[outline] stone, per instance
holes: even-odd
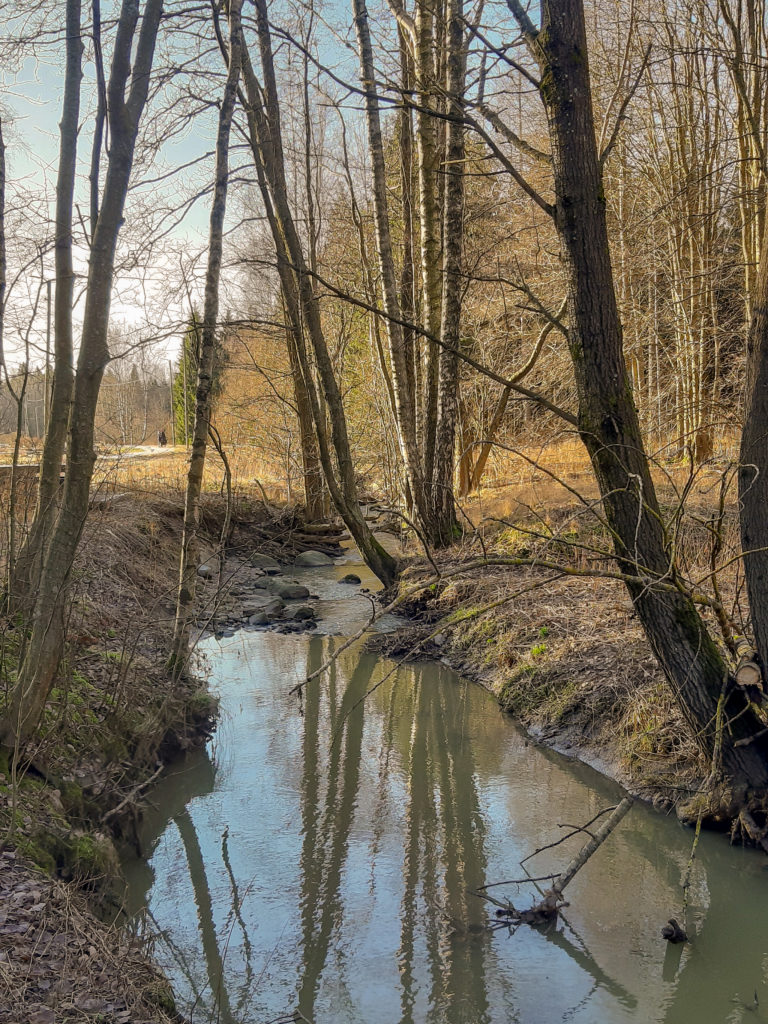
[[[216,569],[209,563],[202,563],[197,570],[197,575],[204,579],[212,579],[216,574]]]
[[[342,577],[339,582],[343,584],[352,584],[356,585],[361,583],[361,578],[353,573],[349,573]]]
[[[301,553],[296,556],[295,565],[305,567],[318,567],[332,565],[334,560],[328,555],[322,552],[310,550]]]
[[[271,569],[279,571],[279,564],[275,559],[268,555],[256,552],[252,554],[249,559],[251,565],[255,568],[261,568],[266,571]]]
[[[261,613],[271,616],[275,615],[282,611],[285,606],[283,600],[278,596],[272,596],[265,594],[261,597],[257,597],[248,601],[244,608],[244,613],[250,622],[251,616]]]
[[[261,611],[250,616],[247,623],[251,626],[257,626],[268,625],[270,621],[269,615],[265,612]]]
[[[446,635],[443,633],[437,633],[433,638],[433,643],[437,646],[443,646],[446,641]]]
[[[308,588],[299,584],[279,584],[274,590],[278,597],[285,600],[305,600],[310,596],[310,592]]]
[[[316,617],[315,609],[308,605],[300,605],[292,608],[286,613],[289,618],[295,621],[305,621],[313,619]]]

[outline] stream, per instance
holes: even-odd
[[[221,700],[220,726],[206,749],[192,752],[171,768],[156,790],[144,823],[145,860],[127,860],[128,912],[163,932],[155,954],[173,982],[180,1009],[193,1023],[256,1024],[292,1020],[331,1024],[496,1024],[663,1022],[667,1024],[768,1022],[768,863],[762,854],[730,847],[725,838],[703,834],[693,871],[686,925],[692,941],[682,947],[665,944],[659,932],[670,916],[681,918],[681,879],[690,854],[693,833],[647,806],[637,805],[566,890],[570,904],[557,927],[489,930],[494,910],[472,893],[485,883],[522,878],[521,858],[564,834],[557,823],[581,824],[622,796],[619,787],[585,765],[529,743],[490,695],[438,662],[395,666],[355,645],[342,653],[323,681],[310,684],[301,706],[288,690],[321,664],[371,613],[368,598],[338,581],[353,562],[322,569],[288,570],[320,596],[318,629],[311,635],[242,630],[230,638],[200,642],[201,662]],[[577,837],[526,862],[529,873],[544,876],[563,867],[584,841]],[[537,896],[532,885],[509,884],[491,891],[525,909]],[[354,571],[372,588],[371,576],[355,562]]]

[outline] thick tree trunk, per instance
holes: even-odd
[[[417,137],[422,305],[423,322],[430,337],[439,337],[442,317],[442,291],[440,275],[441,247],[439,192],[440,163],[437,122],[432,113],[437,76],[435,45],[435,14],[433,0],[417,0],[415,15],[415,37],[417,102]],[[434,341],[427,340],[424,366],[422,375],[423,389],[421,404],[423,408],[422,437],[426,487],[430,489],[434,466],[438,413],[439,367],[440,349]]]
[[[443,546],[451,545],[458,531],[454,501],[454,465],[456,422],[458,406],[460,327],[463,289],[462,272],[463,241],[465,132],[463,121],[463,101],[466,73],[466,54],[462,0],[450,0],[447,48],[447,81],[448,109],[452,118],[448,123],[448,139],[446,148],[441,337],[447,348],[441,348],[439,360],[438,414],[434,448],[434,466],[431,477],[434,524],[433,540]]]
[[[73,356],[74,349],[72,315],[74,292],[74,273],[72,251],[72,219],[76,168],[82,70],[81,0],[67,0],[66,19],[66,64],[56,196],[55,233],[54,372],[52,393],[40,468],[36,509],[28,536],[19,553],[11,586],[14,602],[18,608],[30,611],[38,590],[45,547],[50,536],[58,508],[60,473],[66,443],[74,381]]]
[[[766,748],[760,741],[736,747],[736,740],[751,738],[761,727],[740,690],[729,689],[724,711],[728,726],[717,736],[718,701],[729,678],[728,668],[689,596],[654,588],[656,579],[675,583],[675,571],[667,555],[666,537],[645,452],[623,355],[622,338],[611,267],[602,177],[595,137],[582,0],[544,0],[541,31],[536,31],[517,0],[507,0],[516,15],[541,72],[541,92],[549,122],[556,199],[555,218],[568,287],[569,340],[579,399],[579,431],[588,451],[599,485],[620,568],[644,580],[628,587],[642,624],[669,682],[680,709],[702,751],[711,759],[716,756],[733,798],[732,806],[744,799],[749,788],[764,790],[768,787]]]
[[[197,538],[200,514],[200,500],[210,426],[212,389],[218,320],[219,290],[229,174],[229,144],[241,70],[243,42],[241,20],[242,0],[230,0],[228,17],[229,27],[228,71],[219,113],[216,147],[216,161],[213,198],[210,217],[208,256],[205,285],[203,322],[198,350],[198,367],[192,447],[187,480],[174,635],[169,663],[176,678],[185,670],[188,655],[190,626],[194,615],[199,549]]]
[[[764,679],[768,683],[768,239],[764,239],[757,277],[754,286],[751,322],[747,342],[747,370],[745,416],[741,444],[739,478],[739,493],[741,508],[741,536],[747,587],[755,645]]]
[[[131,173],[139,121],[146,103],[158,29],[163,7],[163,0],[147,0],[132,69],[131,56],[136,28],[139,21],[139,5],[133,0],[123,0],[117,30],[109,87],[111,145],[102,206],[93,237],[89,263],[85,308],[70,422],[67,465],[61,506],[44,556],[30,639],[6,715],[0,725],[0,745],[12,752],[23,747],[38,723],[61,657],[64,641],[64,609],[66,588],[89,507],[91,481],[94,463],[94,420],[101,381],[109,356],[107,341],[115,252]],[[126,100],[125,95],[129,76],[132,84]]]

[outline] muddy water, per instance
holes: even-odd
[[[566,920],[550,930],[489,931],[487,907],[472,892],[483,884],[522,877],[519,859],[561,835],[557,824],[582,822],[619,797],[618,787],[586,767],[530,745],[486,694],[437,663],[399,668],[353,648],[343,653],[325,682],[311,686],[301,707],[287,690],[339,646],[339,637],[242,632],[229,640],[204,640],[203,655],[222,702],[222,722],[208,750],[194,753],[171,771],[154,798],[157,809],[145,826],[148,861],[128,864],[132,910],[149,914],[167,938],[156,950],[174,982],[181,1006],[192,1021],[250,1024],[294,1020],[339,1024],[542,1022],[708,1024],[768,1021],[768,875],[765,858],[705,835],[699,845],[686,924],[693,941],[684,947],[666,946],[659,932],[669,916],[681,916],[680,882],[690,851],[692,834],[648,808],[637,806],[569,887]],[[335,582],[346,566],[314,573],[310,581],[326,600],[325,632],[349,632],[370,606]],[[525,865],[536,876],[558,870],[580,844],[578,838],[536,857]],[[494,890],[524,908],[535,898],[532,885],[507,884]]]

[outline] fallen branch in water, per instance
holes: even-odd
[[[508,900],[503,902],[488,895],[487,889],[500,883],[491,883],[477,890],[475,894],[496,906],[496,916],[499,920],[498,926],[517,926],[521,924],[539,925],[555,920],[563,907],[569,905],[563,897],[563,891],[596,851],[603,844],[630,809],[634,801],[633,797],[627,796],[616,806],[602,811],[583,826],[575,828],[570,834],[586,831],[591,824],[610,810],[610,815],[594,834],[589,833],[590,839],[560,874],[537,879],[529,878],[506,884],[520,884],[524,881],[553,880],[550,888],[544,892],[542,900],[527,910],[519,910]],[[533,852],[539,853],[559,844],[561,840]]]

